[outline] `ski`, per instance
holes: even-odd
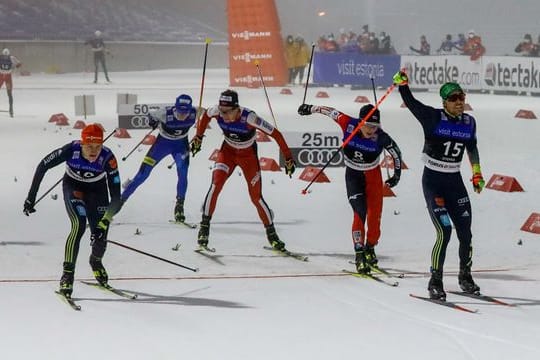
[[[353,276],[358,278],[371,279],[382,284],[384,284],[391,287],[397,287],[400,283],[396,281],[387,281],[373,274],[363,274],[344,269],[342,269],[342,272]]]
[[[200,253],[208,252],[215,253],[216,251],[216,249],[215,248],[211,248],[207,246],[203,245],[199,245],[199,247],[193,251]]]
[[[67,296],[59,291],[57,290],[55,290],[55,292],[62,300],[64,302],[70,306],[73,310],[79,311],[81,310],[81,306],[76,303],[71,297],[72,296]]]
[[[513,307],[516,305],[509,303],[505,302],[496,298],[478,293],[472,293],[474,294],[467,293],[460,291],[447,291],[450,293],[456,295],[467,297],[484,301],[495,304]]]
[[[370,269],[374,272],[378,274],[382,274],[392,278],[399,278],[401,279],[405,277],[404,273],[392,273],[387,270],[383,268],[381,268],[377,265],[369,265]],[[357,266],[355,265],[357,264],[353,261],[348,261],[349,264]]]
[[[179,225],[183,225],[191,229],[195,229],[197,228],[197,224],[193,223],[186,222],[184,221],[182,222],[174,220],[169,220],[169,223],[171,223]]]
[[[476,313],[479,311],[475,309],[475,310],[467,308],[452,302],[442,300],[432,299],[431,298],[417,295],[410,293],[412,294],[408,294],[412,297],[415,298],[436,304],[448,307],[453,309],[462,311],[470,313]]]
[[[84,284],[98,288],[105,291],[110,292],[119,296],[129,299],[133,300],[137,299],[137,295],[135,294],[128,293],[124,291],[118,289],[108,284],[102,285],[96,282],[82,281],[80,281]]]
[[[309,261],[309,260],[308,256],[307,256],[284,249],[282,250],[277,250],[269,246],[264,246],[264,249],[267,250],[273,251],[275,253],[285,257],[290,257],[300,261],[305,261],[305,262]]]

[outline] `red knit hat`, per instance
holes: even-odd
[[[81,144],[99,143],[99,144],[103,143],[103,128],[100,124],[94,123],[95,124],[90,124],[84,127],[81,133]]]

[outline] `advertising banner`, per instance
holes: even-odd
[[[531,92],[540,93],[540,59],[531,57],[491,57],[484,57],[483,80],[483,87],[487,90],[505,90]]]
[[[371,78],[374,78],[375,82],[378,86],[390,86],[392,83],[392,76],[400,67],[400,56],[396,55],[363,55],[358,53],[336,52],[317,52],[314,54],[313,67],[313,79],[315,84],[333,84],[356,85],[362,85],[371,86]]]
[[[273,0],[227,0],[227,7],[229,38],[229,44],[230,86],[249,86],[253,83],[260,84],[260,79],[256,65],[259,64],[264,81],[266,86],[284,86],[288,80],[288,75],[277,9]]]
[[[475,61],[471,61],[469,56],[451,55],[445,56],[401,56],[401,68],[405,68],[409,78],[409,84],[411,88],[432,89],[439,89],[441,85],[447,82],[458,82],[465,90],[481,90],[483,86],[482,78],[483,74],[482,69],[483,69],[482,62],[485,57]]]

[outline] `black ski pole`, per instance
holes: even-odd
[[[151,129],[139,142],[126,156],[122,158],[122,161],[124,161],[139,147],[149,134],[150,135],[154,130],[155,129]]]
[[[304,104],[306,100],[308,86],[310,75],[312,64],[314,54],[315,44],[312,44],[312,46],[308,70],[306,81],[304,94],[302,104]]]
[[[195,272],[198,272],[199,268],[193,268],[174,262],[160,257],[134,248],[118,242],[111,240],[106,240],[107,242],[133,251],[150,257],[170,264]]]

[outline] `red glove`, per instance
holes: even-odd
[[[473,176],[471,180],[473,184],[474,190],[476,193],[480,193],[483,189],[485,186],[485,181],[483,177],[481,172],[480,165],[478,164],[474,164],[473,167]]]

